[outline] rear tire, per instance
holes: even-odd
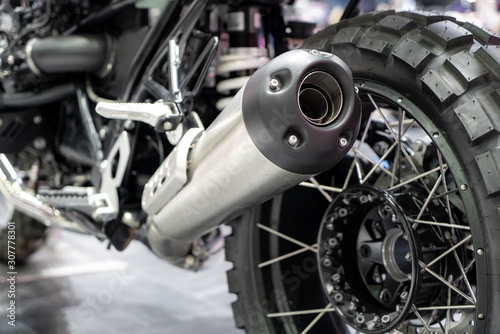
[[[425,231],[415,229],[415,233],[432,233],[437,241],[452,233],[456,244],[462,240],[465,246],[456,248],[462,267],[470,266],[466,276],[472,287],[468,290],[463,281],[455,286],[471,299],[478,299],[473,308],[448,312],[435,309],[435,316],[421,312],[433,324],[432,333],[445,333],[445,322],[452,333],[500,333],[500,322],[495,320],[500,314],[500,247],[496,246],[500,237],[500,38],[467,23],[456,22],[454,18],[425,12],[400,12],[389,11],[362,15],[331,26],[307,40],[303,48],[330,52],[341,58],[351,69],[364,105],[362,127],[358,139],[368,144],[373,152],[380,159],[392,143],[390,131],[379,118],[371,123],[367,120],[379,114],[376,108],[384,108],[386,114],[394,116],[394,128],[415,130],[423,137],[416,140],[415,133],[399,146],[411,145],[405,149],[412,157],[419,173],[428,172],[427,187],[432,189],[439,174],[446,182],[436,185],[435,198],[423,211],[426,221],[460,224],[466,232],[457,232],[458,228],[432,227]],[[226,241],[227,259],[235,264],[228,274],[229,290],[239,296],[233,307],[236,325],[250,333],[300,333],[306,329],[311,333],[349,333],[345,323],[347,317],[329,311],[314,324],[317,314],[285,316],[270,318],[267,314],[323,308],[331,301],[325,293],[318,272],[318,259],[310,250],[259,269],[258,264],[301,248],[258,227],[259,223],[309,245],[318,243],[318,233],[328,206],[324,195],[307,187],[298,186],[230,223],[234,232]],[[344,190],[359,183],[355,176],[359,173],[364,178],[373,165],[364,157],[351,154],[331,170],[316,177],[334,199],[337,189]],[[384,160],[385,168],[400,179],[411,178],[411,163],[391,152]],[[429,288],[432,278],[423,277],[427,285],[418,288],[431,296],[427,302],[433,307],[441,306],[450,287]],[[365,184],[381,188],[393,197],[402,196],[385,183],[382,168],[375,168],[375,172],[364,180]],[[397,328],[405,333],[421,333],[426,324],[419,324],[416,313],[411,312]],[[443,256],[440,275],[456,279],[459,267],[451,253]],[[410,193],[423,187],[418,179],[401,188]],[[410,195],[416,206],[423,207],[428,195]],[[472,305],[464,298],[453,294],[452,305]],[[355,169],[350,177],[347,171],[357,162],[362,171]],[[421,243],[437,252],[438,247],[425,240]],[[418,156],[418,145],[423,145],[425,151]],[[353,260],[353,265],[361,261],[359,253]],[[375,328],[364,332],[384,332]],[[366,127],[367,138],[361,139]],[[408,219],[416,219],[409,212]],[[450,247],[443,241],[442,248]],[[438,165],[441,169],[431,173]]]

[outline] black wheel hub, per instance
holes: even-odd
[[[357,186],[348,189],[337,196],[328,208],[321,224],[318,243],[319,251],[320,274],[324,290],[329,300],[347,324],[360,331],[368,333],[384,333],[397,327],[413,309],[413,304],[418,294],[421,280],[418,260],[422,258],[421,249],[418,235],[413,229],[402,208],[390,194],[377,188],[368,186]]]

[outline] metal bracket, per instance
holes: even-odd
[[[128,133],[124,130],[114,144],[106,160],[101,163],[101,168],[102,180],[101,187],[98,194],[90,196],[90,199],[94,206],[97,208],[92,217],[97,220],[103,221],[117,218],[119,208],[118,193],[117,189],[121,186],[130,156],[130,142]],[[116,166],[116,172],[113,171],[113,162],[116,158],[117,161]]]
[[[194,141],[203,133],[203,129],[197,128],[192,128],[186,132],[180,141],[160,166],[151,178],[147,183],[144,188],[142,199],[142,206],[143,210],[150,214],[155,214],[182,188],[187,181],[187,170],[188,154]]]
[[[167,102],[159,101],[154,103],[131,103],[109,102],[99,102],[96,107],[96,112],[102,116],[107,118],[114,119],[138,121],[151,125],[159,132],[171,131],[176,129],[181,122],[183,117],[176,104],[172,102]]]

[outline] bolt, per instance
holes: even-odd
[[[330,230],[330,231],[334,230],[334,225],[332,223],[328,223],[327,225],[326,223],[326,229]]]
[[[273,91],[277,91],[279,89],[280,83],[277,79],[273,78],[275,79],[271,79],[271,81],[269,83],[269,88]]]
[[[403,300],[403,301],[407,299],[408,297],[408,293],[407,291],[403,291],[400,295],[401,300]]]
[[[460,189],[463,190],[467,190],[468,188],[469,187],[465,184],[461,184]]]
[[[383,315],[381,319],[384,324],[385,324],[389,323],[391,319],[389,315]]]
[[[342,302],[344,297],[343,296],[341,293],[335,293],[334,298],[335,301],[338,302]]]
[[[15,61],[15,59],[13,55],[12,54],[7,57],[7,62],[9,65],[13,65]]]
[[[338,273],[334,273],[336,274],[332,275],[331,280],[334,282],[338,282],[336,283],[340,282],[341,278],[341,275]]]
[[[484,250],[482,248],[478,248],[477,250],[477,254],[479,255],[483,255],[484,254]]]
[[[288,144],[292,146],[296,146],[298,142],[298,137],[296,135],[292,134],[288,136],[287,140]]]
[[[407,262],[411,262],[411,258],[412,258],[410,253],[409,252],[405,255],[405,259]]]
[[[33,122],[36,124],[40,124],[42,121],[42,117],[40,115],[36,115],[33,119]]]
[[[331,238],[329,238],[328,241],[328,245],[332,247],[334,247],[338,245],[339,243],[337,239],[333,237]]]
[[[484,314],[478,314],[477,318],[480,320],[484,320],[485,318]]]
[[[358,95],[359,93],[359,88],[357,87],[355,87],[355,91]]]
[[[133,130],[135,127],[135,122],[131,120],[126,120],[124,124],[124,128],[127,130]]]
[[[324,257],[321,262],[323,266],[328,267],[330,267],[332,264],[332,262],[330,258],[326,257]]]
[[[355,321],[359,324],[363,324],[365,321],[365,317],[361,314],[357,314],[357,317],[356,315]]]
[[[163,129],[166,131],[168,131],[172,129],[173,128],[173,124],[170,122],[168,121],[163,124]]]
[[[345,208],[340,208],[338,212],[339,216],[342,217],[346,217],[348,214],[348,210]]]
[[[339,140],[339,146],[342,148],[346,147],[348,145],[348,141],[345,137],[341,137]]]
[[[45,139],[42,137],[37,137],[34,141],[33,143],[33,147],[38,150],[42,150],[46,148],[47,143]]]
[[[319,52],[318,51],[314,49],[315,50],[311,50],[310,53],[315,56],[318,56],[319,54]]]
[[[107,131],[106,128],[101,128],[99,131],[99,135],[100,139],[105,139]]]

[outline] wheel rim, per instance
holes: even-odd
[[[279,295],[265,312],[275,325],[289,332],[318,332],[347,330],[339,329],[338,320],[356,330],[371,333],[473,333],[476,320],[476,306],[482,283],[477,281],[476,267],[483,264],[480,256],[476,259],[473,241],[481,237],[481,230],[475,225],[469,226],[468,221],[478,221],[472,198],[460,166],[439,130],[416,106],[385,86],[369,82],[357,82],[361,97],[368,108],[364,108],[364,126],[349,156],[332,170],[313,178],[274,200],[267,217],[258,223],[261,249],[259,266],[264,282],[265,295]],[[394,264],[401,260],[401,256],[386,256],[383,274],[404,284],[403,274],[413,275],[406,290],[395,290],[407,298],[390,306],[379,305],[382,313],[372,312],[378,308],[359,302],[360,296],[346,293],[345,289],[332,286],[332,277],[343,270],[342,266],[324,263],[325,255],[332,247],[327,243],[332,236],[327,227],[330,217],[344,196],[364,188],[365,195],[375,191],[394,200],[393,207],[412,230],[408,233],[403,224],[398,225],[401,232],[393,231],[379,240],[379,251],[393,249],[392,255],[405,244],[410,251],[409,265],[414,270],[406,271]],[[348,315],[345,300],[346,295],[349,300],[356,299],[355,311]],[[298,202],[309,208],[309,215],[293,208],[291,214],[286,213]],[[358,258],[363,257],[361,247],[355,251]],[[358,230],[353,237],[360,247]],[[405,243],[401,241],[403,234],[411,239]],[[347,247],[338,240],[334,247]],[[358,273],[363,271],[359,266],[353,265]],[[316,259],[316,266],[311,261],[312,257]],[[408,193],[402,200],[402,192]],[[381,288],[372,297],[382,292]],[[324,201],[320,206],[318,198]],[[345,167],[343,174],[338,171]],[[315,272],[319,268],[320,276]]]

